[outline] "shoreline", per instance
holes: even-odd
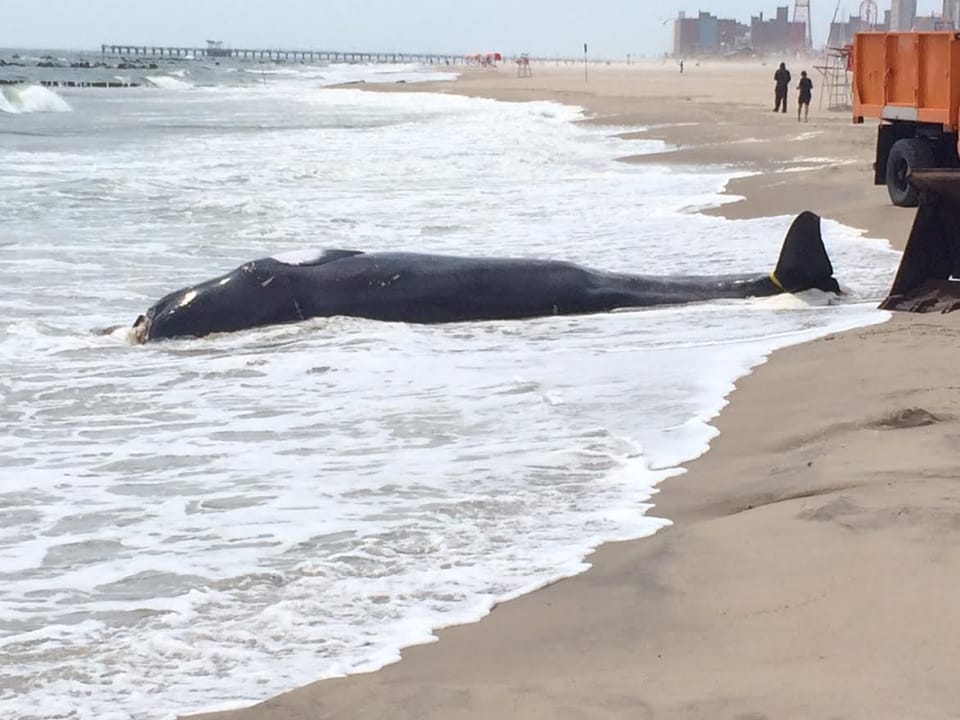
[[[889,240],[894,249],[902,250],[912,224],[913,212],[890,205],[885,187],[872,185],[872,161],[876,135],[875,124],[853,125],[849,112],[813,111],[809,123],[796,122],[794,114],[775,116],[764,108],[767,68],[763,65],[716,61],[702,69],[712,82],[715,77],[720,87],[691,86],[670,82],[683,77],[657,64],[637,64],[632,71],[624,66],[599,71],[587,88],[574,70],[539,67],[538,76],[529,80],[515,80],[477,71],[465,73],[459,80],[397,85],[367,85],[363,89],[378,92],[432,92],[515,102],[544,100],[582,107],[588,116],[583,123],[605,126],[646,127],[620,134],[621,139],[660,139],[672,149],[645,155],[624,155],[620,161],[675,166],[719,166],[757,173],[751,177],[734,178],[724,191],[737,200],[700,212],[732,219],[748,219],[799,212],[805,208],[863,231],[866,237]],[[631,94],[627,85],[634,76],[652,73],[655,79],[649,88],[653,96]],[[808,144],[816,148],[813,162],[807,162],[802,154]],[[816,197],[809,208],[797,202],[801,197]]]
[[[949,441],[960,425],[952,416],[952,341],[960,326],[952,316],[897,315],[886,322],[778,350],[737,382],[714,426],[720,431],[706,452],[659,488],[651,515],[674,521],[652,537],[602,545],[587,558],[591,569],[500,605],[477,623],[438,630],[436,643],[403,648],[402,660],[372,673],[319,681],[246,709],[192,716],[225,720],[348,717],[590,717],[731,717],[943,717],[960,699],[949,672],[958,647],[948,629],[954,616],[951,570],[960,562],[950,533],[960,526],[960,500],[952,492],[953,463]],[[730,65],[715,71],[726,80],[722,102],[705,86],[673,88],[677,78],[658,72],[656,97],[624,94],[624,69],[616,69],[585,93],[570,70],[539,76],[520,88],[480,72],[457,81],[391,90],[445,92],[510,100],[550,100],[583,106],[597,124],[649,127],[632,136],[661,139],[679,149],[624,160],[677,165],[720,165],[758,173],[728,182],[726,193],[743,198],[702,212],[738,219],[812,210],[903,248],[914,212],[890,206],[884,188],[871,185],[873,126],[852,126],[844,113],[789,125],[763,108],[764,85],[731,92]],[[752,84],[766,77],[766,68],[746,73]],[[680,116],[671,126],[655,120]]]

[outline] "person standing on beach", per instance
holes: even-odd
[[[807,76],[806,71],[801,71],[801,78],[798,85],[799,90],[798,103],[798,123],[801,118],[801,110],[804,110],[804,122],[808,121],[809,107],[811,101],[813,85],[811,80]]]
[[[775,83],[775,105],[774,112],[780,110],[782,102],[782,112],[787,113],[787,92],[789,84],[791,80],[791,74],[787,69],[785,63],[781,62],[779,68],[775,73],[774,77]]]

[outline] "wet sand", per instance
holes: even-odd
[[[193,717],[226,720],[280,720],[332,718],[631,718],[762,720],[766,718],[960,718],[960,686],[954,677],[960,654],[960,456],[953,445],[960,433],[954,349],[960,340],[960,315],[896,315],[886,323],[783,349],[740,381],[716,424],[721,434],[687,474],[664,482],[652,513],[675,521],[652,538],[604,545],[590,556],[591,570],[500,606],[478,623],[438,631],[438,642],[406,649],[400,662],[373,673],[317,682],[244,710]],[[793,88],[789,114],[772,114],[773,66],[687,63],[682,76],[675,65],[591,66],[587,84],[580,66],[534,66],[534,78],[518,79],[512,67],[470,73],[455,82],[432,85],[431,90],[512,100],[549,99],[584,106],[594,122],[650,129],[630,136],[661,138],[677,149],[656,156],[624,157],[629,162],[721,164],[756,173],[731,183],[727,192],[742,199],[709,212],[737,218],[815,211],[903,247],[914,212],[891,207],[884,188],[871,185],[875,125],[852,126],[849,113],[818,110],[820,78],[808,67],[816,87],[809,123],[797,123]],[[795,84],[804,66],[791,63]]]

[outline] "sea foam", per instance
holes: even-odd
[[[0,87],[0,112],[15,114],[41,112],[70,112],[72,109],[70,105],[54,91],[40,85],[25,85],[23,86],[6,86]]]
[[[42,146],[29,133],[6,135],[0,218],[10,218],[0,250],[0,422],[0,463],[17,481],[0,488],[7,519],[0,529],[0,651],[7,659],[0,703],[13,717],[147,718],[247,703],[313,679],[375,668],[397,659],[401,647],[431,640],[434,628],[480,618],[497,602],[587,568],[586,554],[600,542],[649,535],[666,522],[646,514],[655,484],[683,472],[678,465],[704,450],[732,383],[777,347],[886,317],[873,308],[897,256],[850,229],[825,221],[824,234],[839,277],[854,292],[839,306],[804,300],[718,303],[584,316],[424,327],[340,317],[141,347],[90,330],[132,321],[161,295],[271,254],[302,261],[316,256],[282,253],[312,247],[559,258],[610,271],[697,274],[770,271],[791,217],[736,221],[690,213],[686,208],[719,202],[729,171],[628,165],[612,159],[663,145],[612,138],[619,130],[580,125],[579,110],[549,103],[508,103],[426,94],[379,94],[315,88],[314,79],[268,79],[266,84],[165,93],[118,89],[64,117],[48,116]]]
[[[145,76],[145,79],[151,84],[156,87],[169,90],[180,90],[192,88],[193,84],[185,80],[167,75],[159,76]]]

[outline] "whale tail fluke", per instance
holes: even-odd
[[[787,232],[775,270],[771,275],[771,279],[786,292],[794,293],[810,289],[818,289],[828,292],[841,293],[839,285],[833,276],[833,268],[822,239],[820,227],[820,216],[810,211],[804,211],[797,216]]]

